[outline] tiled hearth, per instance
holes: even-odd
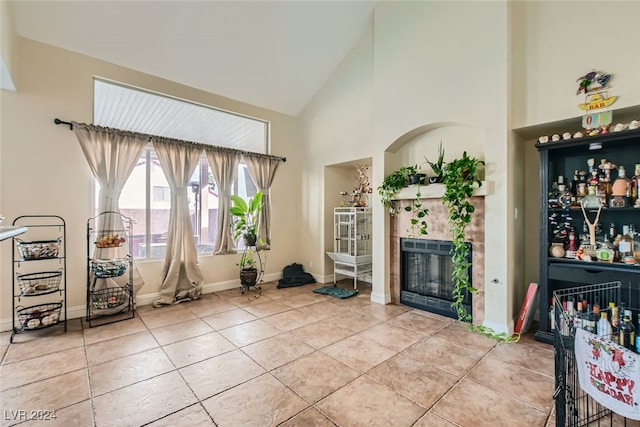
[[[391,250],[391,295],[393,303],[400,304],[401,279],[400,274],[400,238],[408,237],[435,240],[452,241],[448,219],[448,211],[439,198],[428,198],[422,200],[423,205],[430,210],[427,218],[428,228],[428,234],[424,236],[411,235],[410,228],[411,212],[406,212],[403,207],[411,205],[411,200],[398,200],[399,213],[397,216],[392,217],[390,246]],[[466,240],[472,244],[472,285],[479,290],[473,295],[473,323],[477,325],[482,323],[484,319],[484,279],[485,236],[484,238],[485,211],[484,196],[473,196],[471,202],[475,208],[471,221],[465,232]]]

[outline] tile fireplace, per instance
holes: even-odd
[[[402,239],[409,239],[421,241],[451,241],[452,237],[448,220],[448,211],[439,198],[422,198],[423,205],[429,209],[428,222],[428,236],[415,236],[410,233],[412,213],[404,210],[405,207],[412,206],[412,199],[398,199],[398,215],[392,217],[390,225],[390,283],[391,299],[393,303],[411,305],[402,301],[402,280],[401,276],[402,250]],[[472,220],[465,232],[465,239],[472,247],[470,279],[473,285],[478,290],[470,301],[473,324],[480,325],[484,320],[485,278],[484,268],[485,250],[485,212],[483,196],[475,196],[470,199],[475,208]],[[421,190],[424,195],[429,188],[438,186],[431,184]],[[448,254],[449,249],[440,248]],[[415,190],[413,190],[413,198],[415,198]]]

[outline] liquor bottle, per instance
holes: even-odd
[[[613,333],[611,324],[609,321],[607,311],[602,312],[599,320],[597,324],[597,333],[599,336],[603,336],[611,338]]]
[[[548,324],[550,332],[555,330],[555,303],[554,305],[555,300],[552,296],[549,311],[549,319]]]
[[[573,328],[576,329],[580,328],[584,328],[584,321],[583,302],[581,297],[579,297],[577,302],[577,306],[575,314],[573,318]]]
[[[588,332],[595,334],[597,334],[597,320],[594,312],[591,307],[587,306],[584,312],[582,317],[583,323],[583,328]]]
[[[565,258],[568,258],[575,259],[577,250],[578,250],[578,243],[576,240],[576,234],[573,228],[571,228],[568,235],[568,239],[567,248],[565,252]]]
[[[575,172],[574,173],[572,181],[570,185],[570,190],[573,194],[577,196],[578,194],[578,185],[579,181],[578,174],[579,173],[577,169],[573,171]]]
[[[626,176],[626,172],[624,166],[620,166],[618,170],[618,177],[612,185],[611,188],[611,196],[609,200],[609,207],[626,207],[630,205],[631,194],[630,190],[631,186],[630,181]]]
[[[640,263],[640,232],[636,231],[635,225],[631,225],[630,228],[630,235],[632,236],[633,240],[633,254],[636,261],[636,262]]]
[[[565,184],[560,182],[562,177],[560,175],[558,185],[558,192],[556,198],[558,206],[562,208],[568,208],[574,203],[575,199],[573,194],[567,189]]]
[[[629,225],[623,225],[623,230],[621,239],[618,245],[619,258],[620,262],[627,264],[635,264],[636,262],[633,253],[633,239],[630,235],[629,229]]]
[[[611,319],[610,319],[612,327],[612,339],[617,342],[618,341],[619,323],[619,310],[617,306],[616,306],[614,302],[610,302],[609,304],[611,311]]]
[[[607,236],[604,236],[603,240],[600,245],[596,252],[596,257],[599,262],[606,262],[610,263],[614,262],[615,255],[615,251],[613,250],[612,246],[608,240]]]
[[[633,176],[631,179],[631,203],[635,204],[637,203],[638,197],[640,190],[640,163],[635,164],[635,171]]]
[[[625,310],[623,320],[620,326],[619,339],[619,344],[635,352],[635,328],[631,320],[632,314],[630,310]]]

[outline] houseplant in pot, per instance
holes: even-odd
[[[444,150],[442,146],[442,141],[441,141],[438,148],[438,156],[436,161],[431,161],[425,157],[425,161],[431,168],[435,175],[436,176],[429,177],[429,183],[441,183],[445,165],[444,158]]]
[[[239,196],[235,195],[230,196],[232,203],[230,210],[232,217],[231,227],[234,240],[242,236],[246,246],[256,246],[258,230],[258,221],[259,215],[263,207],[262,201],[263,197],[263,192],[259,192],[247,201]]]
[[[256,286],[257,290],[259,288],[256,284],[261,273],[262,265],[260,261],[260,269],[254,257],[256,253],[255,246],[261,241],[258,237],[258,219],[263,207],[262,201],[263,197],[263,193],[259,192],[247,201],[236,195],[231,195],[232,204],[230,211],[232,217],[231,228],[234,241],[243,236],[245,247],[240,260],[237,264],[240,268],[240,280],[243,295],[250,286]]]
[[[415,166],[403,166],[385,177],[381,185],[377,188],[380,200],[387,209],[391,216],[397,214],[397,209],[394,197],[402,188],[407,186],[409,181],[409,175],[416,174],[417,172],[417,167]]]

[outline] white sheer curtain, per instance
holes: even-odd
[[[265,241],[260,246],[264,248],[270,248],[271,238],[271,212],[269,191],[274,179],[276,171],[280,163],[284,159],[262,155],[253,155],[245,153],[244,158],[252,178],[258,187],[259,191],[263,192],[263,208],[258,221],[258,235]]]
[[[205,147],[205,151],[214,177],[218,188],[218,223],[216,243],[213,254],[221,254],[236,253],[236,247],[232,237],[230,226],[231,222],[230,205],[230,196],[237,171],[238,165],[242,156],[240,152],[233,150],[209,149]]]
[[[152,137],[152,142],[162,169],[170,186],[171,194],[171,206],[169,219],[167,245],[165,259],[161,277],[160,296],[153,304],[157,307],[178,302],[200,298],[202,291],[203,276],[200,269],[190,215],[187,192],[190,179],[194,172],[202,152],[201,146],[161,137]]]
[[[121,192],[149,140],[148,136],[110,128],[72,122],[72,127],[91,170],[99,185],[98,212],[120,212],[118,200]],[[104,220],[111,223],[97,224],[102,229],[122,229],[121,218],[117,215],[105,215]],[[142,287],[144,283],[134,264],[134,276],[133,291],[134,297]],[[108,279],[108,282],[113,283],[118,286],[124,286],[127,275],[114,279]],[[127,252],[123,246],[120,250]]]

